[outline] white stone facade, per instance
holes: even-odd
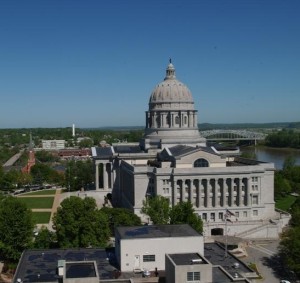
[[[183,201],[191,201],[196,213],[203,219],[205,237],[214,234],[223,234],[250,237],[276,238],[287,221],[281,219],[281,215],[275,212],[274,191],[274,164],[244,159],[237,156],[238,150],[226,151],[206,146],[205,139],[201,137],[197,128],[197,115],[191,94],[187,87],[176,79],[174,66],[169,64],[164,81],[155,88],[151,95],[149,103],[149,109],[146,113],[146,125],[144,137],[139,144],[119,144],[112,146],[92,149],[95,165],[96,189],[112,194],[114,205],[128,208],[141,216],[144,221],[148,221],[147,217],[140,213],[144,200],[149,196],[161,195],[168,198],[171,206]],[[231,214],[226,232],[225,230],[225,214],[228,209]]]

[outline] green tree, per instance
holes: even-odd
[[[129,210],[124,208],[116,208],[104,207],[100,210],[106,214],[109,220],[111,235],[112,236],[114,236],[114,231],[115,227],[122,226],[138,226],[142,224],[140,218],[135,214]]]
[[[108,218],[105,213],[97,209],[95,199],[88,197],[84,199],[77,197],[71,197],[66,199],[61,203],[61,207],[58,208],[57,212],[53,218],[53,222],[59,247],[63,248],[80,247],[102,247],[106,246],[110,233]]]
[[[166,198],[162,196],[158,195],[158,196],[151,197],[143,201],[143,206],[141,210],[141,212],[149,216],[151,221],[155,224],[168,224],[170,219],[170,207],[169,200]]]
[[[170,213],[170,224],[188,224],[201,234],[203,231],[203,223],[201,219],[196,215],[193,207],[191,203],[192,202],[180,202],[173,207]]]
[[[283,197],[287,194],[291,192],[291,186],[289,182],[284,176],[281,171],[275,171],[274,182],[274,195],[275,199],[279,199]]]
[[[32,243],[33,230],[34,226],[31,210],[28,209],[25,204],[16,198],[12,197],[7,197],[0,200],[0,255],[6,260],[16,262],[19,258],[24,249],[28,248]]]
[[[38,234],[35,238],[33,246],[37,249],[48,249],[55,248],[57,244],[56,240],[56,236],[54,232],[48,230],[47,228],[43,227],[39,230]]]
[[[281,242],[280,243],[280,254],[286,266],[293,271],[300,275],[300,236],[299,238],[300,232],[300,226],[290,228],[287,232],[283,233]]]
[[[80,148],[89,148],[93,146],[94,144],[93,145],[93,140],[92,140],[88,138],[81,140],[78,145],[79,145]]]

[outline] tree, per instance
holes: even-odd
[[[282,238],[280,245],[280,254],[286,266],[290,269],[295,272],[299,275],[300,273],[300,236],[299,238],[300,232],[300,227],[298,226],[296,227],[290,228],[287,232],[283,233]]]
[[[201,234],[203,231],[203,223],[201,219],[196,215],[193,207],[191,203],[192,202],[180,202],[173,207],[170,213],[170,224],[188,224]]]
[[[56,232],[56,235],[59,247],[63,248],[82,247],[102,247],[106,246],[110,234],[108,218],[105,213],[97,209],[95,199],[88,197],[82,199],[78,197],[71,197],[66,199],[61,203],[61,207],[58,208],[57,212],[53,218],[53,226]]]
[[[6,197],[0,200],[0,253],[2,257],[6,260],[16,262],[19,258],[24,249],[28,248],[32,242],[33,231],[34,225],[31,210],[27,208],[25,204],[16,198],[12,197]]]
[[[135,214],[129,210],[124,208],[114,208],[104,207],[100,210],[106,214],[109,220],[111,235],[112,236],[114,236],[114,231],[115,227],[122,226],[137,226],[141,225],[141,219]]]
[[[158,195],[158,196],[151,197],[143,201],[143,206],[141,210],[141,212],[148,215],[153,223],[154,224],[167,224],[169,223],[170,215],[170,207],[169,200],[166,198],[162,196]]]
[[[39,232],[37,236],[35,238],[33,246],[37,249],[48,249],[55,248],[57,244],[56,240],[56,236],[54,232],[48,230],[47,228],[43,227],[42,227]]]
[[[275,171],[274,182],[274,195],[275,199],[279,199],[287,194],[291,192],[291,186],[288,180],[283,176],[282,172],[278,171]]]

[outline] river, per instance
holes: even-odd
[[[257,160],[266,162],[270,162],[274,163],[276,169],[282,169],[284,161],[288,156],[292,156],[295,158],[296,164],[300,166],[300,150],[288,149],[280,149],[264,147],[245,147],[240,149],[243,152],[255,153],[256,157]]]

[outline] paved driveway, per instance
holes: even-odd
[[[258,280],[259,282],[274,283],[278,283],[282,279],[287,279],[294,283],[292,276],[282,264],[278,256],[278,252],[279,240],[263,240],[261,241],[257,240],[251,242],[247,248],[248,257],[240,259],[247,264],[251,262],[255,263],[259,271],[263,277],[263,280]]]

